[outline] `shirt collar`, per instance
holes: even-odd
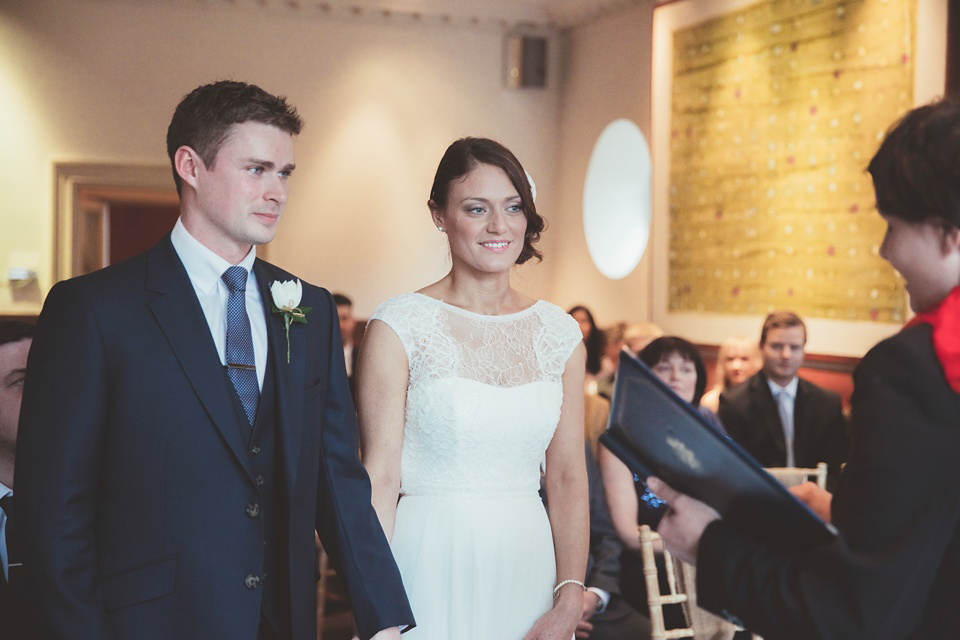
[[[767,381],[772,395],[776,398],[779,392],[786,392],[791,399],[796,399],[799,378],[795,376],[786,386],[781,386],[768,378]]]
[[[171,241],[195,289],[209,294],[217,285],[226,269],[233,265],[204,245],[190,234],[182,223],[182,219],[178,218],[171,235]],[[256,256],[256,247],[252,246],[246,257],[236,266],[241,266],[249,273],[253,266]]]
[[[11,493],[12,493],[12,489],[6,486],[4,483],[0,482],[0,498],[2,498]]]

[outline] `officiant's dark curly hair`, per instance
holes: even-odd
[[[949,96],[909,111],[891,127],[867,169],[872,176],[876,195],[876,207],[880,213],[896,217],[912,223],[942,223],[945,229],[960,228],[960,97]]]
[[[168,128],[166,142],[168,155],[173,166],[176,152],[181,146],[188,146],[198,154],[206,167],[212,170],[218,153],[232,126],[250,121],[271,125],[292,135],[300,134],[303,124],[295,108],[287,103],[285,97],[272,95],[256,85],[235,81],[220,81],[198,87],[184,97],[177,107]],[[181,179],[174,166],[173,173],[178,195],[182,188]]]
[[[523,166],[511,151],[496,141],[484,138],[465,137],[454,142],[448,147],[439,164],[431,190],[428,206],[433,210],[446,207],[450,184],[454,181],[462,178],[479,164],[496,166],[504,171],[520,196],[522,208],[527,222],[523,247],[515,263],[522,264],[532,258],[542,260],[542,253],[533,245],[538,242],[546,222],[537,212],[530,184]]]

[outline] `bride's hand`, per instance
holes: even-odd
[[[578,623],[582,615],[582,602],[577,602],[570,598],[561,598],[552,609],[541,616],[528,633],[524,636],[522,640],[572,640]]]

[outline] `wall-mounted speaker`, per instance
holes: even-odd
[[[542,36],[515,34],[507,36],[506,47],[505,83],[508,88],[541,88],[546,87],[547,75],[547,38]]]

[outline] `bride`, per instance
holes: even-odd
[[[419,626],[404,636],[412,640],[571,639],[582,612],[588,533],[587,495],[583,443],[583,400],[584,350],[578,325],[559,306],[529,298],[510,286],[510,267],[541,255],[534,246],[544,225],[523,167],[509,150],[490,139],[464,138],[452,143],[440,161],[428,204],[434,224],[449,240],[452,268],[443,279],[418,291],[386,300],[372,315],[359,356],[357,398],[362,456],[373,486],[373,503],[396,557]],[[545,510],[538,494],[541,462],[544,458],[549,509]]]

